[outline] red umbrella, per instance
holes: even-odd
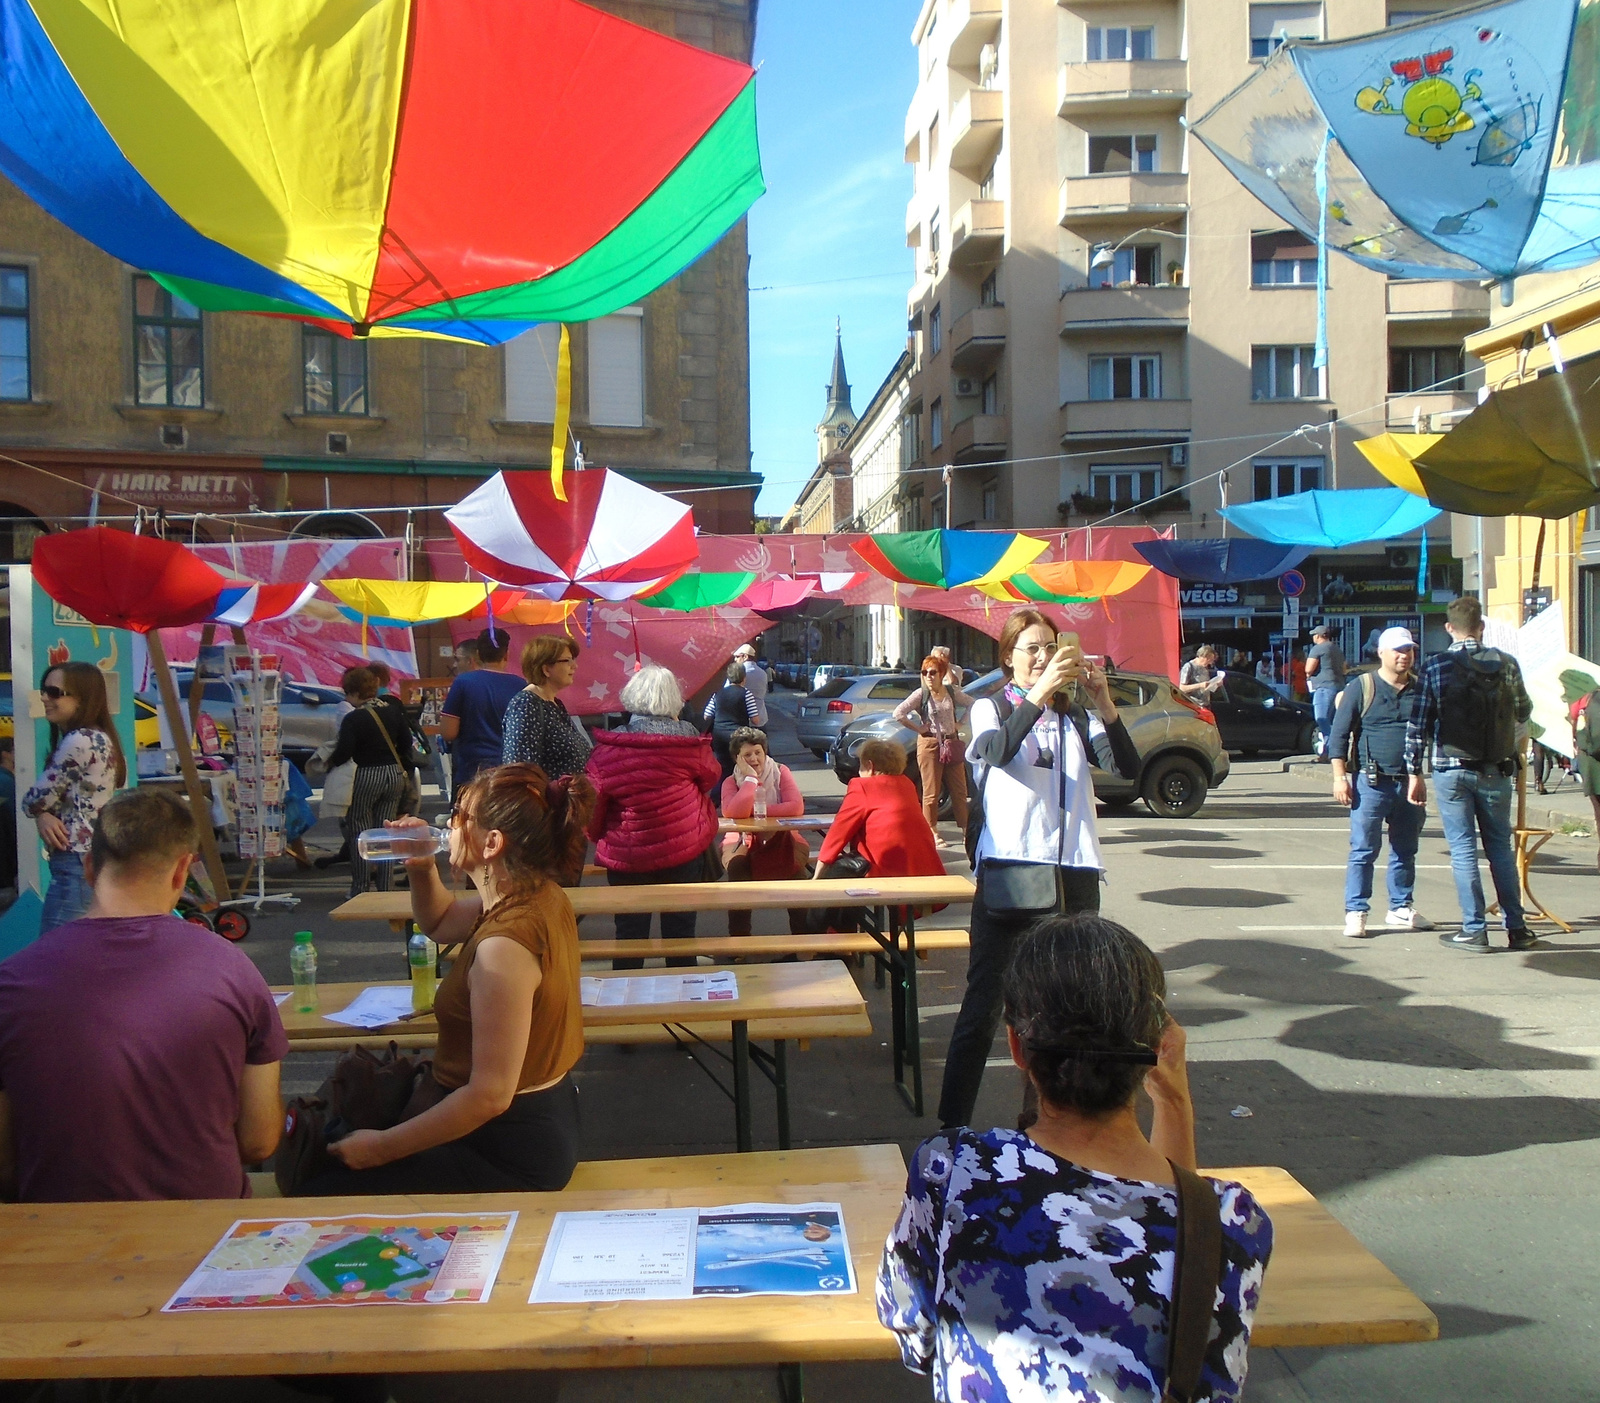
[[[780,576],[758,581],[738,597],[737,604],[763,614],[770,614],[776,610],[796,607],[819,591],[820,585],[816,579],[791,579]]]

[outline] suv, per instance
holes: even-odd
[[[889,712],[920,686],[920,678],[909,674],[895,675],[875,674],[862,676],[836,676],[823,682],[819,688],[801,701],[797,709],[796,722],[797,740],[824,761],[845,727],[862,718]]]
[[[1210,714],[1184,698],[1167,678],[1155,674],[1115,672],[1110,675],[1111,692],[1141,758],[1140,773],[1130,781],[1091,767],[1096,799],[1110,807],[1123,807],[1143,798],[1151,812],[1162,818],[1188,818],[1200,809],[1210,789],[1219,786],[1229,774],[1230,762]],[[907,750],[907,773],[920,788],[920,774],[915,759],[916,734],[885,714],[847,725],[828,757],[838,779],[846,783],[859,773],[859,746],[869,739],[893,740]],[[996,668],[962,688],[974,700],[995,696],[1004,684],[1004,675]],[[970,741],[970,729],[964,715],[959,728],[963,742]]]

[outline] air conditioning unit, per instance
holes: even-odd
[[[1186,468],[1188,464],[1188,444],[1176,443],[1169,446],[1169,461],[1171,466],[1176,469]]]
[[[185,425],[179,424],[161,424],[160,429],[160,443],[164,448],[175,449],[187,448],[187,429]]]
[[[1385,550],[1386,564],[1387,568],[1398,570],[1413,568],[1415,564],[1415,556],[1411,548],[1401,547],[1390,547]]]
[[[349,439],[347,433],[339,432],[329,432],[326,436],[326,453],[334,455],[347,455],[349,451]]]
[[[980,392],[980,388],[976,379],[972,377],[957,377],[954,381],[954,393],[956,397],[976,397]]]

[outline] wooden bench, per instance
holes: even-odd
[[[864,932],[840,933],[697,937],[682,939],[625,940],[600,938],[579,940],[582,959],[647,958],[698,956],[721,959],[745,956],[779,956],[793,954],[816,954],[835,955],[856,954],[881,955],[881,944],[871,935]],[[968,950],[970,933],[964,929],[921,929],[916,936],[916,957],[927,960],[930,950]]]

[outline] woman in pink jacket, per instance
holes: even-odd
[[[763,804],[765,818],[798,817],[804,813],[804,800],[789,768],[770,758],[766,733],[751,726],[737,729],[730,738],[729,751],[734,763],[733,774],[723,781],[721,796],[724,819],[756,818],[758,800]],[[769,834],[727,835],[723,854],[729,881],[785,880],[804,876],[810,852],[804,839],[798,832],[782,831]],[[751,912],[730,910],[728,918],[729,935],[751,934]],[[790,909],[790,933],[804,933],[810,929],[810,916],[806,909]]]
[[[596,857],[612,886],[715,880],[720,874],[715,851],[718,821],[709,796],[722,774],[709,740],[693,723],[678,719],[684,703],[678,681],[668,669],[650,664],[634,674],[622,691],[621,702],[632,717],[624,730],[597,733],[586,771],[599,792],[588,835],[597,843]],[[696,912],[660,913],[662,938],[693,938],[696,927]],[[617,914],[615,931],[619,939],[648,939],[651,914]],[[642,959],[614,960],[616,969],[642,968]],[[667,964],[693,966],[693,958],[669,959]]]

